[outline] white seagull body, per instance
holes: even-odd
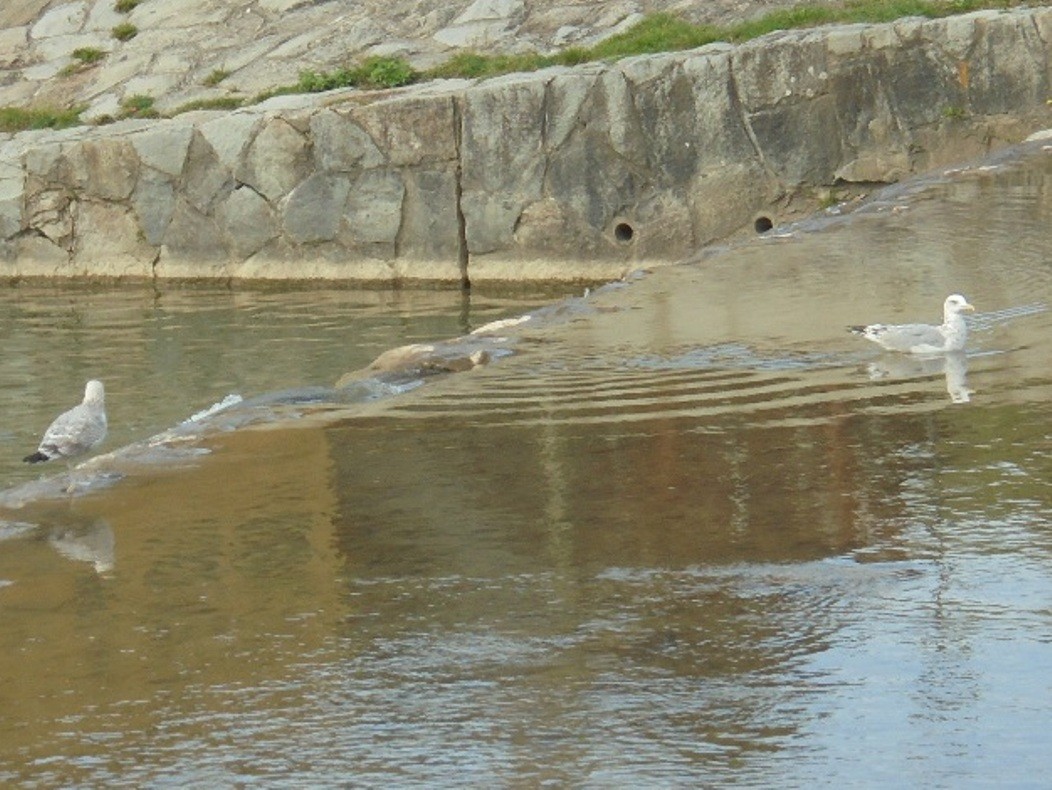
[[[953,294],[946,298],[943,309],[943,321],[942,325],[914,324],[891,325],[879,324],[850,327],[851,331],[858,334],[890,351],[918,354],[940,354],[962,351],[966,343],[968,331],[962,312],[975,310],[961,294]]]
[[[87,382],[83,402],[58,416],[47,429],[35,453],[26,456],[23,460],[28,463],[44,462],[59,458],[66,460],[70,468],[74,459],[89,452],[103,441],[107,432],[107,421],[105,409],[103,384],[95,379]]]

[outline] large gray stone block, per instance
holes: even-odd
[[[310,132],[313,145],[313,154],[316,168],[323,172],[348,172],[363,168],[373,168],[381,165],[385,159],[373,140],[363,129],[344,113],[326,109],[312,116],[310,120]]]
[[[135,214],[128,206],[113,202],[93,201],[81,201],[77,207],[76,219],[78,230],[72,252],[71,263],[75,273],[97,272],[110,276],[150,277],[155,251],[140,234]]]
[[[365,171],[351,184],[341,225],[341,238],[349,249],[371,257],[395,258],[397,252],[397,242],[402,221],[406,190],[402,177],[396,169],[375,169]]]
[[[138,219],[138,228],[148,244],[159,247],[162,243],[174,211],[177,194],[176,184],[172,179],[157,171],[145,168],[141,173],[131,198],[131,205]]]
[[[235,259],[247,259],[259,252],[265,246],[280,235],[280,227],[269,203],[258,193],[249,187],[242,185],[232,190],[216,209],[216,221],[221,230],[226,247],[231,250]]]
[[[195,133],[189,144],[184,168],[180,178],[179,191],[195,209],[205,215],[211,215],[215,205],[224,198],[235,186],[235,180],[230,172],[220,161],[215,151],[202,135]]]
[[[308,244],[332,240],[336,237],[344,213],[350,186],[347,176],[339,174],[317,173],[308,177],[291,192],[283,204],[283,230],[291,242],[298,244]]]
[[[161,124],[133,135],[130,140],[143,165],[171,176],[178,176],[184,168],[191,140],[194,134],[194,127],[188,123],[170,122]]]
[[[310,143],[306,135],[296,129],[291,120],[280,117],[272,117],[267,119],[248,147],[236,174],[238,180],[249,185],[273,204],[287,194],[311,173]]]

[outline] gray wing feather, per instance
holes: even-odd
[[[85,453],[101,442],[105,438],[107,427],[105,412],[100,409],[91,408],[82,404],[62,414],[50,425],[40,443],[39,450],[50,457],[70,457]]]
[[[907,352],[919,346],[942,347],[946,341],[946,337],[940,327],[926,324],[905,324],[903,325],[875,325],[867,327],[864,334],[870,339],[889,350]]]

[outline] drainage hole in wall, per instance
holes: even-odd
[[[634,230],[632,226],[626,223],[618,223],[614,229],[614,237],[619,242],[628,242],[634,237]]]
[[[769,217],[763,216],[755,218],[754,225],[756,233],[761,234],[773,229],[773,222]]]

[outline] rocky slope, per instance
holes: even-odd
[[[644,13],[668,9],[696,22],[725,23],[796,3],[785,0],[501,0],[391,0],[385,3],[374,0],[143,0],[128,13],[118,13],[115,0],[5,0],[0,9],[0,105],[86,105],[86,118],[117,114],[122,99],[135,95],[152,96],[160,110],[170,110],[187,102],[233,95],[250,97],[278,86],[294,83],[302,69],[330,70],[370,55],[399,55],[421,69],[440,63],[459,50],[474,49],[487,52],[550,51],[572,45],[590,45],[637,22]],[[71,53],[82,48],[100,49],[106,55],[92,66],[65,73],[79,63]],[[121,23],[133,24],[139,33],[125,42],[114,37],[112,30]],[[220,75],[227,75],[215,85],[208,85]]]

